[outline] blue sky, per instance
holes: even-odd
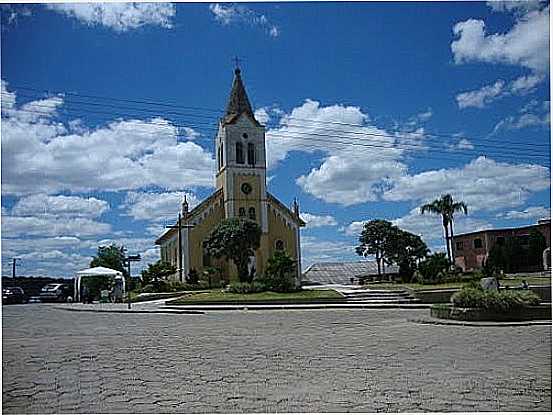
[[[549,3],[517,2],[254,3],[2,5],[1,73],[2,83],[2,273],[10,274],[9,261],[12,256],[22,257],[19,274],[69,276],[88,264],[98,245],[114,241],[145,257],[141,266],[158,259],[154,239],[175,216],[184,192],[194,204],[213,192],[213,136],[232,83],[233,57],[239,56],[246,88],[259,120],[267,126],[269,190],[287,205],[297,196],[308,225],[301,233],[304,266],[317,261],[357,260],[352,248],[363,221],[383,217],[421,236],[434,251],[443,248],[439,218],[419,215],[416,207],[447,192],[468,203],[470,215],[456,219],[456,232],[534,223],[537,219],[550,216],[550,132]]]

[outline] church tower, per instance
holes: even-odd
[[[266,174],[265,128],[256,120],[243,83],[240,69],[236,68],[232,87],[224,116],[219,122],[218,131],[215,141],[215,151],[217,162],[217,172],[215,180],[216,190],[221,189],[223,194],[225,218],[242,217],[256,221],[260,226],[263,233],[268,233]]]
[[[172,226],[155,241],[160,247],[161,259],[174,265],[179,270],[173,278],[185,277],[195,274],[200,276],[214,268],[221,270],[219,277],[228,282],[238,279],[236,265],[222,258],[213,258],[205,248],[205,242],[216,227],[226,219],[238,217],[255,221],[260,226],[262,233],[259,247],[249,261],[250,273],[263,276],[269,259],[278,252],[284,252],[296,262],[296,285],[300,286],[301,268],[300,229],[305,223],[300,216],[298,203],[291,209],[266,190],[266,164],[265,127],[256,120],[241,77],[241,69],[235,68],[232,87],[224,115],[218,122],[218,131],[214,141],[217,166],[215,181],[215,191],[190,211],[186,199],[182,202],[180,211],[181,225]]]

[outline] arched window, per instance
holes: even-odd
[[[255,165],[256,160],[255,159],[255,145],[252,143],[248,143],[247,148],[247,152],[248,164],[251,165]]]
[[[244,156],[243,147],[242,143],[238,142],[237,144],[236,142],[236,162],[239,164],[244,164]]]
[[[246,215],[246,213],[245,208],[241,207],[239,209],[239,217],[245,217]]]
[[[256,214],[255,209],[254,207],[250,207],[248,212],[249,214],[249,219],[254,220],[256,220]]]
[[[281,240],[277,240],[275,244],[275,247],[277,251],[283,251],[284,249],[284,242]]]

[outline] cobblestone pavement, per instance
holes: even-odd
[[[5,413],[116,412],[279,412],[534,411],[551,411],[551,326],[508,327],[468,327],[419,325],[406,319],[427,316],[428,310],[320,310],[212,312],[200,315],[81,313],[59,310],[49,304],[3,306],[3,409]]]

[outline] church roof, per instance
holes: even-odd
[[[223,118],[223,123],[227,124],[235,121],[240,115],[245,114],[258,125],[259,125],[255,117],[240,75],[241,71],[237,68],[235,71],[235,75],[225,114]]]
[[[357,261],[353,262],[339,262],[313,263],[303,274],[302,281],[306,283],[319,284],[351,284],[350,278],[355,277],[355,278],[378,275],[378,267],[376,261]],[[386,274],[397,274],[400,268],[396,265],[387,265],[385,270]]]
[[[218,189],[194,208],[188,213],[187,217],[182,219],[183,223],[187,224],[191,218],[192,218],[202,211],[208,206],[214,202],[218,197],[222,195],[224,189]],[[168,229],[161,235],[158,238],[155,242],[156,245],[160,245],[162,241],[168,239],[172,234],[177,232],[178,221],[175,221],[173,227]]]
[[[290,216],[290,217],[298,226],[302,227],[306,225],[305,221],[304,221],[300,218],[299,218],[285,205],[281,202],[273,195],[268,192],[267,193],[267,197],[269,201],[273,203]]]

